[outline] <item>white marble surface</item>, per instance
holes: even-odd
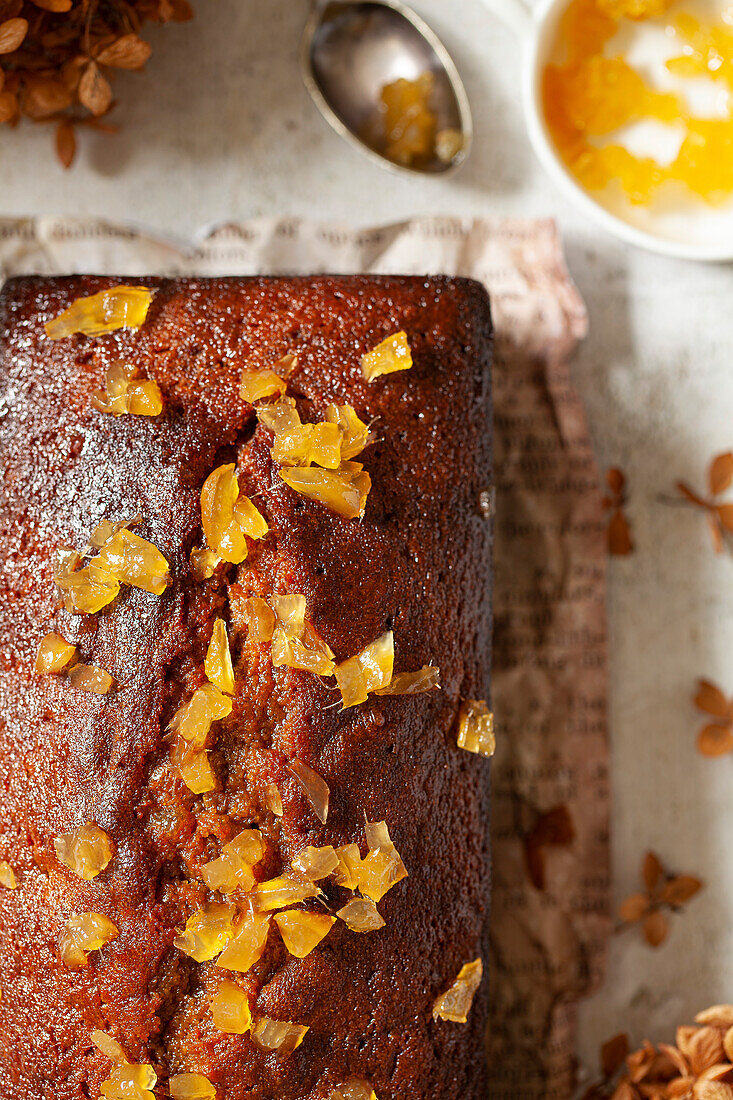
[[[570,267],[589,306],[592,330],[574,365],[574,376],[586,402],[600,463],[621,465],[628,473],[637,553],[612,565],[610,599],[613,695],[614,858],[617,900],[636,888],[642,851],[653,846],[674,869],[699,873],[709,885],[684,916],[675,918],[668,944],[653,953],[634,930],[614,939],[605,988],[582,1010],[580,1054],[591,1065],[599,1039],[627,1027],[636,1038],[668,1036],[677,1020],[710,1002],[733,1000],[733,863],[731,852],[733,758],[707,762],[695,754],[696,717],[689,700],[696,676],[707,675],[733,693],[733,671],[728,658],[733,641],[733,560],[713,555],[702,516],[657,500],[678,476],[700,484],[708,457],[733,445],[733,267],[699,267],[628,250],[578,216],[541,174],[524,135],[518,100],[517,49],[510,37],[478,0],[415,0],[416,6],[443,36],[464,74],[475,113],[477,141],[469,166],[453,181],[407,179],[387,174],[341,142],[318,117],[299,80],[297,46],[306,0],[197,0],[198,21],[153,31],[154,56],[146,74],[125,74],[118,80],[120,134],[113,138],[86,132],[78,164],[66,174],[52,160],[48,129],[33,125],[0,133],[0,214],[90,213],[134,222],[184,238],[208,222],[282,212],[369,225],[421,213],[554,215],[564,231]]]

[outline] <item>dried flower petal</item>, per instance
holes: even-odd
[[[78,663],[68,672],[69,680],[73,688],[96,694],[104,695],[109,693],[114,683],[113,677],[105,670],[96,666]]]
[[[29,25],[26,19],[18,17],[14,17],[6,20],[0,23],[0,54],[6,54],[11,53],[19,48],[26,36]]]
[[[198,962],[203,962],[213,959],[222,952],[234,935],[234,907],[227,903],[215,903],[211,902],[193,914],[186,923],[185,929],[174,938],[174,945],[186,955]]]
[[[284,943],[289,953],[298,958],[305,958],[326,936],[337,919],[328,915],[298,910],[293,910],[276,914],[273,918],[279,929]]]
[[[157,1100],[152,1090],[157,1082],[157,1075],[150,1064],[127,1064],[114,1068],[109,1076],[100,1086],[101,1095],[108,1100]]]
[[[276,1052],[282,1056],[289,1056],[301,1043],[310,1027],[296,1024],[285,1021],[278,1021],[263,1016],[258,1019],[252,1029],[252,1040],[264,1050]]]
[[[150,45],[133,32],[121,36],[98,53],[96,59],[99,64],[127,70],[138,70],[142,69],[152,53]]]
[[[81,78],[78,89],[79,102],[85,107],[96,117],[103,115],[111,106],[113,95],[111,86],[100,70],[96,62],[92,61],[87,66]]]
[[[612,513],[609,520],[607,536],[609,553],[614,556],[626,556],[633,552],[634,546],[629,523],[623,510],[619,508]]]
[[[54,839],[54,847],[58,860],[84,880],[92,880],[107,867],[114,854],[114,847],[107,833],[92,823],[88,823]]]
[[[708,474],[709,490],[712,496],[716,496],[728,489],[733,483],[733,452],[725,452],[714,457],[710,465]]]
[[[216,966],[239,972],[247,972],[258,960],[264,951],[271,921],[271,917],[266,913],[246,912],[236,927],[234,936],[217,961]]]
[[[367,898],[355,897],[348,902],[336,915],[345,922],[352,931],[360,933],[365,933],[381,929],[386,923],[378,911],[374,902]]]
[[[391,680],[385,687],[376,689],[373,694],[395,696],[421,694],[440,687],[439,678],[439,668],[435,666],[424,666],[420,670],[413,672],[405,672],[394,675]]]
[[[141,286],[119,285],[90,296],[77,299],[55,319],[46,323],[45,330],[50,339],[58,340],[79,333],[93,337],[124,328],[138,329],[144,322],[155,292]]]
[[[10,864],[4,860],[0,860],[0,886],[13,890],[17,888],[17,879],[14,870]]]
[[[223,980],[210,1004],[210,1008],[215,1028],[222,1032],[232,1034],[244,1034],[250,1030],[252,1022],[248,996],[245,992],[229,980]]]
[[[669,929],[668,921],[665,915],[659,910],[653,910],[646,915],[643,922],[643,928],[644,936],[648,944],[653,947],[657,947],[661,945],[667,937]]]
[[[34,671],[40,675],[56,674],[66,669],[76,655],[76,646],[66,642],[63,637],[55,633],[50,633],[41,640],[34,665]]]
[[[394,657],[394,637],[392,631],[387,631],[355,656],[348,659],[335,667],[336,680],[341,693],[344,710],[365,701],[369,693],[385,687],[392,681]]]
[[[373,349],[363,356],[361,363],[363,376],[369,383],[384,374],[410,369],[413,364],[412,355],[407,336],[404,331],[400,331],[383,340]]]
[[[327,821],[329,804],[329,787],[318,773],[298,760],[294,760],[288,765],[288,769],[301,786],[317,817],[324,825]]]
[[[88,954],[101,948],[116,938],[120,934],[117,926],[104,915],[90,912],[71,917],[68,921],[59,941],[59,949],[62,960],[66,966],[76,969],[85,967],[88,963]]]
[[[169,1094],[172,1100],[216,1100],[216,1090],[209,1080],[203,1075],[196,1073],[179,1073],[169,1078],[168,1084]]]
[[[460,1023],[466,1023],[473,999],[482,979],[483,971],[482,960],[479,958],[463,966],[454,982],[449,989],[435,1000],[433,1007],[433,1018]]]
[[[208,680],[222,692],[232,695],[234,691],[234,675],[225,621],[218,617],[215,621],[211,639],[205,660],[205,670]]]
[[[111,1061],[120,1064],[126,1064],[128,1061],[127,1054],[121,1045],[114,1038],[103,1031],[99,1030],[92,1030],[90,1034],[90,1038],[93,1044]]]
[[[494,717],[484,700],[467,700],[461,705],[459,713],[459,727],[457,740],[458,746],[471,752],[489,757],[494,754],[496,746],[494,731]]]

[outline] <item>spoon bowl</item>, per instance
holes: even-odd
[[[446,49],[428,26],[410,9],[396,0],[323,0],[314,7],[303,34],[301,60],[304,81],[319,110],[337,132],[376,159],[396,170],[431,175],[445,175],[455,171],[467,159],[473,136],[472,121],[468,99],[457,69]],[[417,164],[405,164],[390,157],[380,145],[378,129],[383,88],[398,79],[416,80],[425,73],[431,73],[433,85],[429,108],[436,118],[436,131],[455,135],[455,148],[450,156],[439,156],[437,150]]]

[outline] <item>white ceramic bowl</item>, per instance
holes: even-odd
[[[710,208],[700,200],[690,197],[677,212],[655,212],[655,208],[624,208],[619,214],[605,204],[605,199],[593,197],[581,187],[561,160],[545,122],[542,100],[542,77],[545,66],[550,59],[560,19],[570,0],[539,0],[531,11],[521,0],[484,0],[488,7],[518,36],[522,57],[521,85],[523,105],[530,139],[537,156],[550,177],[575,205],[604,228],[629,243],[671,256],[700,261],[716,262],[733,261],[733,201],[721,208]],[[654,54],[651,41],[648,49]]]

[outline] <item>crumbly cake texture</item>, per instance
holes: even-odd
[[[491,618],[491,525],[484,502],[492,485],[490,386],[491,328],[488,298],[479,283],[449,278],[371,277],[132,280],[157,290],[144,326],[98,337],[49,341],[43,326],[78,298],[128,280],[82,277],[11,279],[0,295],[0,570],[0,788],[0,857],[14,868],[19,886],[0,890],[0,1087],[5,1100],[95,1099],[111,1065],[88,1038],[96,1027],[120,1040],[131,1061],[152,1063],[163,1091],[170,1074],[191,1070],[208,1076],[221,1100],[322,1100],[350,1076],[368,1079],[380,1100],[478,1100],[487,1094],[483,1049],[489,996],[486,973],[465,1025],[432,1019],[432,1005],[467,962],[487,954],[489,762],[456,746],[456,723],[461,700],[489,698]],[[307,845],[364,843],[364,819],[385,822],[410,874],[378,903],[386,927],[356,935],[341,921],[304,960],[289,955],[276,934],[248,975],[189,959],[172,945],[176,932],[209,897],[199,869],[244,827],[260,827],[268,847],[258,878],[274,876]],[[347,520],[285,486],[270,455],[272,437],[238,395],[243,366],[266,367],[293,350],[300,358],[287,387],[304,421],[321,420],[327,403],[351,403],[378,438],[360,456],[373,481],[363,520]],[[240,648],[242,598],[302,591],[311,621],[342,661],[391,628],[395,636],[395,672],[439,665],[442,689],[415,696],[377,697],[343,712],[333,683],[291,668],[273,669],[268,655]],[[130,587],[98,615],[71,615],[60,609],[53,582],[53,558],[63,544],[82,548],[100,519],[143,516],[136,531],[161,549],[174,579],[162,597]],[[212,756],[220,790],[196,797],[170,771],[165,729],[176,708],[199,684],[214,620],[227,614],[237,682],[232,712],[221,724]],[[216,465],[236,460],[241,487],[266,517],[271,529],[240,566],[224,566],[202,584],[191,576],[190,551],[201,544],[200,486]],[[222,1034],[213,1025],[209,1003],[225,977],[249,992],[253,1012],[310,1026],[304,1042],[287,1059],[264,1053],[245,1035]],[[158,418],[105,415],[90,404],[110,364],[120,358],[160,385],[165,407]],[[85,660],[111,672],[119,688],[107,697],[75,691],[60,677],[37,678],[32,669],[40,638],[54,630],[76,645]],[[87,821],[107,831],[117,849],[107,869],[90,882],[78,878],[55,858],[53,839]],[[59,961],[58,935],[71,915],[91,911],[111,917],[121,934],[76,971]],[[360,357],[397,329],[408,332],[414,368],[366,383]],[[328,824],[321,825],[286,763],[296,757],[317,771],[331,788]],[[270,782],[282,792],[282,820],[264,807]],[[326,883],[327,902],[334,912],[354,895]]]

